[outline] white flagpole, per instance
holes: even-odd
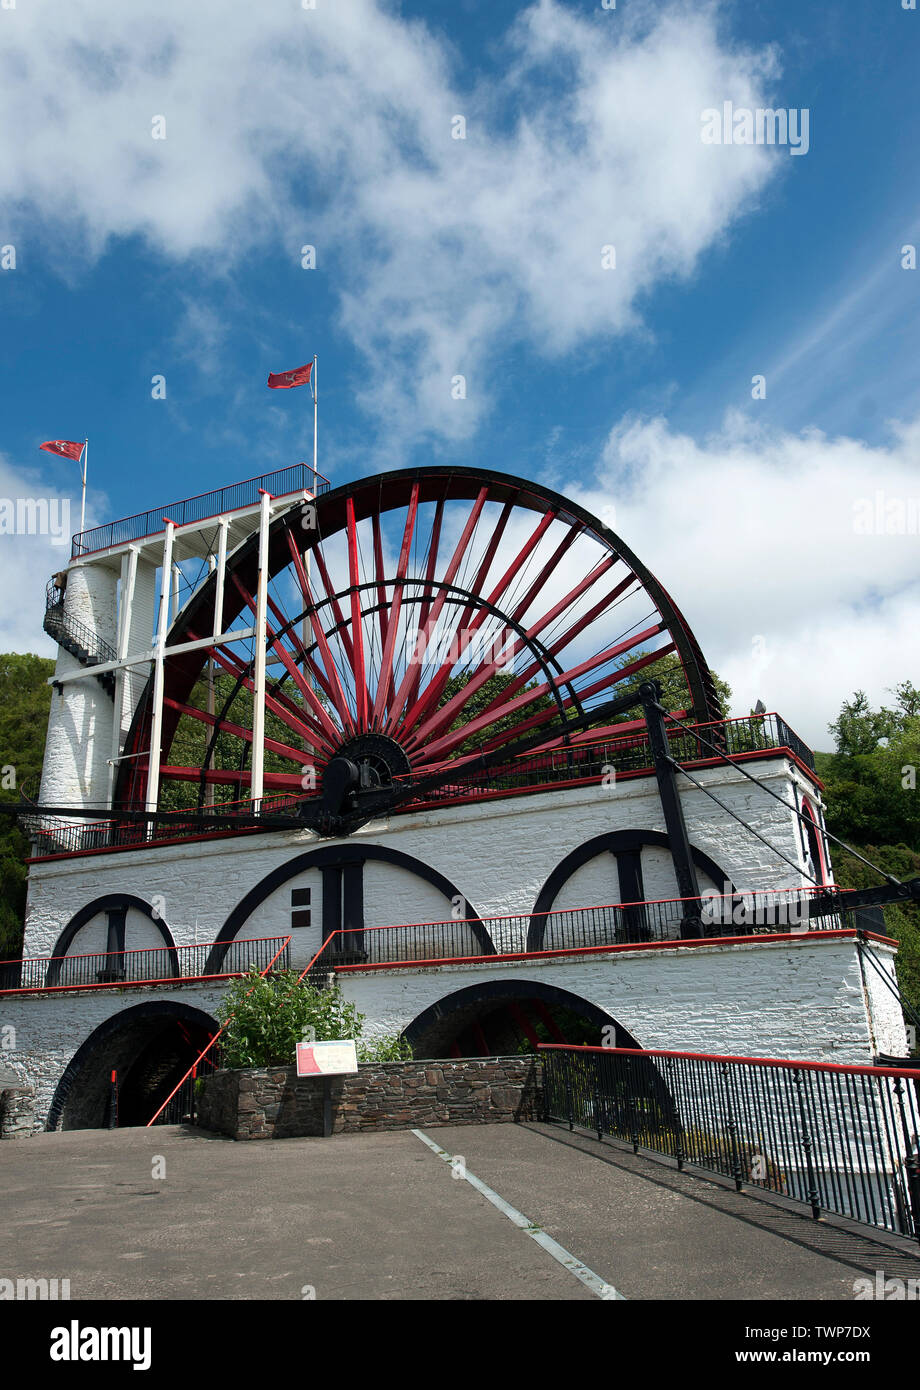
[[[81,523],[80,530],[82,535],[85,529],[85,512],[86,492],[88,453],[88,437],[85,438],[84,447],[82,453],[82,490],[81,513]]]
[[[318,421],[318,403],[316,383],[317,373],[317,357],[314,353],[313,364],[313,370],[311,374],[311,378],[313,389],[314,413],[314,438],[313,459],[314,481],[314,495],[315,491],[317,464],[317,443]]]
[[[314,426],[313,459],[314,482],[311,491],[314,502],[317,494],[317,483],[316,479],[317,463],[318,407],[316,385],[317,357],[314,353],[311,385],[314,407]],[[308,646],[310,627],[309,621],[305,614],[302,624],[302,644],[305,652]],[[311,740],[307,736],[304,740],[304,750],[308,765],[312,766],[314,750]],[[311,585],[311,553],[308,547],[303,554],[308,585]],[[304,663],[304,679],[311,679]]]

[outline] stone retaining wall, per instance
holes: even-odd
[[[541,1105],[540,1070],[534,1056],[504,1057],[362,1064],[357,1074],[330,1078],[333,1132],[339,1133],[539,1119]],[[323,1078],[298,1078],[294,1066],[221,1071],[200,1080],[197,1102],[197,1125],[241,1140],[317,1136],[323,1134]]]
[[[28,1085],[0,1090],[0,1140],[24,1137],[31,1134],[35,1128],[34,1113],[35,1096],[33,1088]]]

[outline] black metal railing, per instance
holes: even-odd
[[[57,642],[67,648],[85,665],[93,665],[117,660],[117,653],[111,645],[105,642],[87,625],[65,612],[60,591],[51,582],[46,589],[46,608],[43,623],[44,630]]]
[[[154,823],[114,819],[72,823],[51,823],[49,818],[30,817],[29,833],[35,843],[34,858],[44,858],[61,854],[85,853],[90,851],[123,848],[138,848],[161,841],[211,835],[240,833],[245,829],[259,830],[258,818],[253,811],[251,802],[247,800],[196,808],[194,812],[179,810]],[[304,798],[286,794],[262,799],[261,808],[263,815],[295,814]],[[210,819],[238,819],[239,824],[208,824]]]
[[[653,763],[648,741],[639,735],[594,745],[557,749],[527,756],[487,772],[466,773],[458,782],[448,782],[394,808],[396,812],[412,812],[429,805],[541,787],[596,781],[611,772],[653,772]],[[78,824],[43,825],[30,831],[36,841],[35,858],[122,847],[138,848],[160,840],[258,829],[249,799],[176,812],[152,826],[118,819]],[[731,755],[789,749],[810,769],[815,765],[812,753],[781,718],[774,714],[669,730],[671,755],[688,766],[716,757],[706,743],[715,744]],[[261,815],[296,815],[304,803],[317,798],[281,794],[261,800]],[[206,822],[211,815],[231,822],[210,828]],[[233,818],[239,821],[239,831],[232,823]]]
[[[556,910],[547,912],[503,915],[333,931],[307,970],[312,983],[320,983],[331,972],[357,966],[370,968],[412,963],[424,965],[447,961],[571,951],[627,945],[637,946],[694,939],[721,939],[866,927],[858,912],[841,907],[820,916],[809,915],[819,890],[767,890],[693,899],[675,899]],[[872,916],[872,930],[880,929],[878,916]]]
[[[53,957],[30,957],[0,963],[0,992],[62,988],[84,988],[103,985],[127,985],[204,977],[209,958],[216,945],[221,953],[216,969],[207,970],[208,977],[219,978],[244,974],[254,965],[263,971],[281,949],[276,966],[278,970],[290,968],[290,937],[272,937],[192,945],[155,947],[117,952],[101,952]]]
[[[655,766],[648,739],[641,733],[590,745],[576,745],[523,756],[503,766],[464,774],[457,782],[449,782],[421,793],[411,807],[478,796],[486,792],[500,792],[556,783],[598,779],[607,774],[650,771]],[[689,764],[715,759],[723,752],[730,757],[787,748],[810,770],[814,770],[814,754],[777,713],[688,726],[668,725],[669,750],[677,762]]]
[[[201,1080],[220,1068],[222,1064],[220,1043],[218,1042],[199,1058],[191,1073],[184,1077],[178,1089],[171,1094],[162,1108],[158,1110],[151,1121],[151,1125],[173,1125],[185,1123],[195,1123],[197,1118],[200,1087]]]
[[[134,541],[163,531],[163,517],[182,525],[258,504],[260,491],[264,490],[277,497],[304,490],[319,495],[329,490],[329,482],[309,466],[302,463],[277,470],[190,498],[156,507],[144,512],[111,522],[73,536],[71,558]]]
[[[542,1044],[544,1118],[630,1143],[635,1151],[646,1150],[733,1180],[737,1190],[752,1189],[781,1196],[809,1207],[815,1219],[825,1211],[891,1232],[920,1238],[920,1070],[857,1066],[670,1052]]]

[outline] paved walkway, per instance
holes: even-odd
[[[466,1170],[552,1241],[537,1242],[507,1215],[412,1132],[243,1144],[181,1128],[69,1132],[4,1143],[0,1151],[2,1278],[70,1278],[71,1298],[300,1299],[314,1291],[316,1299],[520,1299],[592,1301],[615,1292],[629,1300],[800,1299],[853,1300],[853,1281],[882,1269],[887,1277],[918,1278],[920,1263],[906,1242],[888,1243],[759,1200],[564,1129],[536,1124],[433,1128],[426,1136],[449,1154],[463,1156]],[[597,1278],[586,1282],[546,1249],[553,1241]]]

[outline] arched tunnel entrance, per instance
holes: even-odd
[[[218,1024],[205,1012],[174,1001],[156,1001],[129,1008],[108,1019],[90,1035],[72,1059],[58,1085],[48,1116],[47,1130],[108,1128],[112,1121],[112,1072],[117,1076],[117,1126],[145,1126],[217,1030]]]
[[[529,980],[506,979],[472,986],[444,997],[417,1017],[404,1033],[417,1058],[436,1058],[508,1055],[534,1050],[540,1042],[566,1042],[592,1046],[611,1045],[630,1048],[641,1047],[634,1037],[606,1012],[581,997],[563,989]]]

